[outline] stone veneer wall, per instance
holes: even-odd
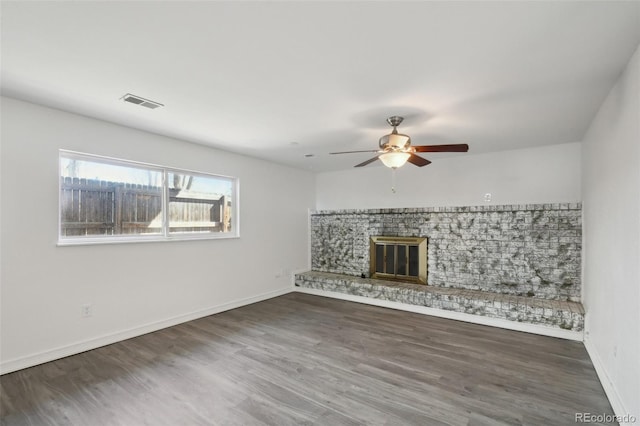
[[[549,299],[580,301],[581,289],[581,204],[576,203],[488,206],[318,211],[311,213],[311,252],[312,270],[356,276],[369,275],[369,238],[376,235],[393,236],[416,236],[428,238],[428,285],[461,288]]]

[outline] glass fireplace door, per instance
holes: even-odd
[[[389,279],[411,282],[416,282],[426,284],[426,267],[427,261],[426,246],[427,242],[426,238],[388,237],[372,237],[370,254],[371,256],[371,266],[370,270],[372,278]]]

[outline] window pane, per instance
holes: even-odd
[[[60,161],[60,208],[61,236],[82,236],[142,234],[162,234],[162,171],[149,169],[61,156]]]
[[[170,233],[210,233],[231,232],[233,224],[231,223],[232,209],[233,180],[228,178],[170,172],[168,173],[169,203],[168,219]]]

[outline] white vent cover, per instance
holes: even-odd
[[[127,93],[121,98],[122,100],[148,108],[153,109],[164,106],[163,104],[146,99],[129,93]]]

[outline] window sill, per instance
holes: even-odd
[[[134,238],[129,237],[107,238],[78,238],[59,240],[57,241],[56,246],[61,247],[71,246],[94,245],[124,244],[137,243],[153,243],[162,242],[185,241],[215,240],[226,239],[239,239],[240,235],[234,234],[232,235],[178,235],[167,237],[162,236],[142,237],[139,236]]]

